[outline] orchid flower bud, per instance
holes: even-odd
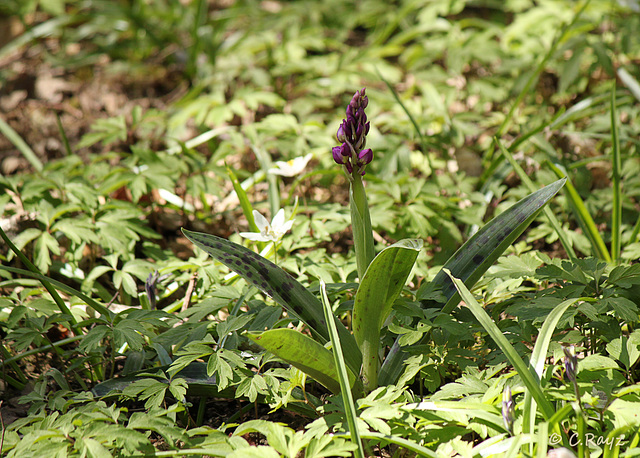
[[[356,173],[364,176],[366,167],[373,159],[373,154],[371,149],[364,149],[366,144],[366,136],[370,129],[370,124],[367,120],[365,109],[368,105],[368,99],[365,94],[366,87],[355,93],[346,109],[346,117],[340,125],[336,134],[337,140],[343,144],[332,149],[332,154],[335,162],[344,166],[350,175]]]
[[[513,427],[515,419],[515,405],[512,396],[510,387],[507,385],[503,393],[502,408],[502,415],[505,426],[508,431],[513,435]]]
[[[577,369],[577,356],[575,353],[575,346],[570,346],[568,347],[563,347],[563,351],[565,355],[564,359],[565,373],[567,378],[570,382],[575,383],[576,379]]]

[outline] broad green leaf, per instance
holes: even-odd
[[[377,388],[377,375],[379,363],[380,333],[383,324],[391,311],[393,303],[400,293],[409,275],[422,246],[422,241],[417,239],[406,239],[386,248],[375,257],[369,266],[360,284],[355,297],[353,312],[353,331],[355,339],[363,355],[363,372],[365,379],[365,388],[370,390]]]
[[[545,205],[560,189],[567,180],[564,178],[546,186],[524,198],[489,222],[472,237],[448,260],[432,282],[426,284],[417,291],[418,298],[423,300],[423,305],[430,305],[428,298],[440,288],[447,301],[443,308],[443,312],[451,312],[459,300],[455,287],[446,274],[444,269],[448,269],[454,277],[463,281],[468,288],[472,287],[484,273],[525,230]]]
[[[264,292],[285,308],[288,312],[307,324],[313,333],[325,342],[329,340],[329,335],[321,304],[317,297],[306,289],[288,273],[273,263],[254,252],[242,246],[216,236],[202,233],[193,232],[183,229],[184,235],[197,246],[202,249],[240,275],[248,282]],[[345,357],[350,368],[354,373],[358,373],[361,365],[361,355],[353,336],[340,321],[334,318],[341,339],[346,350]]]
[[[587,371],[593,371],[614,369],[621,370],[620,366],[612,359],[608,357],[597,354],[592,354],[594,355],[589,355],[582,359],[578,363],[578,371],[586,370]]]
[[[504,212],[494,218],[469,239],[446,263],[431,282],[425,284],[418,290],[417,295],[424,307],[439,305],[434,298],[438,295],[444,296],[443,312],[451,312],[459,300],[459,293],[443,269],[448,269],[455,278],[460,278],[468,288],[473,286],[487,270],[502,254],[524,231],[544,206],[559,190],[564,184],[567,179],[562,179],[548,185],[524,198]],[[396,340],[380,370],[379,377],[379,385],[385,385],[394,383],[400,375],[405,354]]]
[[[340,388],[337,371],[332,353],[316,341],[298,331],[286,328],[279,328],[262,332],[247,332],[243,334],[256,343],[310,376],[335,393],[340,393]],[[350,387],[353,387],[356,378],[353,373],[349,371],[349,379]]]

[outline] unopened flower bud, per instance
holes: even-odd
[[[343,144],[341,146],[332,148],[332,154],[335,162],[344,166],[349,174],[357,173],[364,176],[366,167],[373,159],[373,154],[371,149],[364,149],[366,144],[366,136],[370,129],[370,122],[367,121],[365,110],[368,104],[368,99],[365,94],[366,87],[355,93],[346,109],[346,117],[340,125],[336,134],[337,140]]]
[[[564,359],[565,373],[568,380],[573,383],[576,381],[577,367],[577,356],[575,353],[575,346],[570,346],[568,347],[563,347],[563,351],[565,355]]]
[[[505,426],[508,431],[513,435],[513,427],[515,419],[515,405],[512,397],[511,388],[507,385],[503,393],[502,408],[502,415]]]

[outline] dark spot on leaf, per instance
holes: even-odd
[[[474,264],[479,265],[484,261],[484,257],[480,255],[475,255],[472,260]]]

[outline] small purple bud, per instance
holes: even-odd
[[[369,148],[364,150],[363,150],[358,154],[359,161],[362,165],[366,165],[370,163],[371,162],[373,158],[373,154],[372,150]]]
[[[156,284],[159,278],[158,270],[157,270],[152,273],[150,273],[145,283],[145,288],[151,309],[155,309],[156,305]]]
[[[345,120],[342,125],[344,136],[345,134],[345,140],[341,140],[346,142],[346,139],[351,139],[352,137],[352,123],[349,122],[349,119]]]
[[[367,120],[365,109],[368,104],[368,99],[365,94],[366,88],[356,91],[346,109],[346,117],[342,122],[337,131],[336,138],[342,145],[332,148],[332,154],[336,163],[344,165],[348,173],[352,175],[356,173],[364,175],[366,166],[373,160],[373,154],[371,149],[365,149],[366,140],[366,136],[370,129],[370,124]]]
[[[576,381],[577,367],[577,356],[575,353],[575,346],[570,346],[568,347],[563,347],[563,351],[565,355],[564,359],[565,373],[568,380],[573,383]]]
[[[507,385],[503,393],[502,408],[502,415],[505,426],[509,433],[513,434],[513,427],[515,419],[515,405],[512,396],[510,387]]]

